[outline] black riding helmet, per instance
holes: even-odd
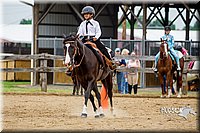
[[[165,26],[164,29],[166,31],[171,31],[171,30],[170,26]]]
[[[81,14],[84,14],[89,13],[93,14],[93,17],[95,15],[95,11],[93,7],[91,6],[85,6],[82,10]]]

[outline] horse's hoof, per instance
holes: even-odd
[[[95,118],[100,118],[100,115],[95,115]]]
[[[181,95],[178,95],[177,98],[181,98]]]
[[[164,98],[164,95],[161,95],[160,98]]]
[[[167,98],[170,98],[170,95],[167,95]]]
[[[87,114],[83,113],[81,115],[82,118],[86,118],[87,116]]]
[[[100,114],[100,117],[105,117],[105,115],[104,114]]]

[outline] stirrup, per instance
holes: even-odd
[[[179,71],[182,69],[179,67],[176,69]]]
[[[156,73],[158,72],[156,71],[158,71],[156,67],[152,70]]]

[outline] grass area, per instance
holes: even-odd
[[[3,90],[1,91],[4,92],[8,92],[23,93],[30,93],[41,92],[41,90],[40,86],[38,86],[30,87],[30,83],[31,82],[17,82],[5,81],[0,83],[2,83]],[[68,87],[63,86],[63,89],[51,88],[47,88],[47,92],[52,93],[71,93],[71,89]],[[28,85],[29,87],[27,87]]]
[[[19,82],[3,81],[2,84],[3,89],[2,92],[9,93],[13,93],[11,92],[18,93],[40,93],[42,92],[40,87],[39,85],[35,86],[31,86],[30,83],[31,82]],[[47,93],[71,94],[72,92],[72,86],[60,85],[48,85],[47,88]],[[161,90],[157,88],[147,88],[145,89],[138,89],[138,96],[160,96],[161,94]],[[196,92],[188,91],[188,96],[197,97],[198,97],[198,92]],[[122,94],[116,93],[114,94],[115,96],[120,95],[120,96],[122,95],[126,96],[131,94]],[[115,85],[113,89],[114,90],[116,90]],[[132,94],[130,95],[133,95],[133,91]]]

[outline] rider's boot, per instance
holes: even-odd
[[[179,72],[181,69],[179,65],[177,69]]]
[[[156,75],[157,78],[158,76],[157,71],[158,73],[157,66],[155,66],[155,68],[153,70]]]
[[[106,64],[108,65],[111,70],[115,70],[117,66],[110,60],[109,59],[105,57]]]

